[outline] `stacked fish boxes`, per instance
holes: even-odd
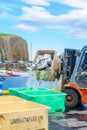
[[[22,99],[15,96],[1,96],[0,99],[0,130],[48,130],[48,113],[49,107],[35,103],[26,101]]]

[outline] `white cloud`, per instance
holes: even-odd
[[[66,5],[73,7],[85,9],[84,8],[86,9],[87,7],[87,0],[47,0],[50,2],[51,1],[55,2],[59,2]]]
[[[2,12],[1,14],[0,12],[0,17],[3,18],[9,18],[10,15],[6,12]]]
[[[25,22],[29,22],[29,24],[32,23],[30,24],[35,24],[39,25],[39,24],[43,26],[53,26],[51,25],[55,26],[59,25],[62,26],[60,25],[65,26],[75,26],[77,27],[81,25],[82,27],[82,23],[84,25],[86,25],[87,21],[87,10],[73,10],[71,11],[67,14],[63,14],[56,16],[52,15],[44,8],[36,6],[34,6],[30,8],[28,7],[23,7],[22,9],[23,13],[24,14],[20,16],[19,19],[20,20]]]
[[[69,32],[68,34],[74,38],[80,38],[81,35],[81,38],[86,38],[87,30],[85,28],[87,28],[87,0],[21,0],[28,4],[34,5],[38,5],[40,6],[35,6],[27,7],[29,6],[22,7],[22,14],[23,15],[19,16],[18,20],[25,24],[20,24],[15,26],[16,28],[20,28],[22,31],[23,29],[28,31],[33,30],[33,32],[38,31],[37,27],[38,28],[39,27],[55,29],[65,29]],[[67,5],[71,7],[75,7],[78,9],[74,9],[68,12],[67,14],[53,15],[47,10],[46,10],[45,6],[47,6],[52,3],[49,2],[59,2],[63,4]],[[44,9],[43,7],[42,5],[44,5]],[[26,24],[27,22],[27,26]],[[72,30],[73,28],[73,32]],[[85,31],[83,30],[85,29]]]
[[[33,22],[35,21],[38,22],[36,21],[41,22],[45,21],[46,23],[51,22],[47,20],[51,20],[54,16],[50,15],[49,11],[48,13],[46,9],[41,7],[35,6],[34,6],[30,8],[28,7],[23,7],[22,9],[23,11],[23,15],[22,15],[18,18],[23,21],[32,21]]]
[[[75,30],[68,32],[68,34],[71,38],[78,39],[87,39],[87,29],[86,31],[84,30],[78,29],[76,30],[75,28]]]
[[[2,6],[4,7],[0,7],[1,8],[4,10],[9,11],[11,11],[11,8],[10,7]]]
[[[24,2],[28,4],[35,5],[48,6],[50,4],[45,0],[21,0]]]
[[[58,3],[59,2],[66,5],[73,7],[80,8],[87,8],[87,0],[20,0],[28,4],[35,5],[39,5],[46,6],[50,5],[50,2],[57,2]]]
[[[12,21],[14,20],[14,16],[7,12],[4,12],[0,13],[0,21],[5,21],[3,20]]]
[[[11,11],[12,9],[12,4],[6,3],[3,1],[2,3],[0,0],[0,8],[2,12],[3,10],[6,11]]]
[[[18,24],[12,27],[12,28],[16,29],[20,29],[20,30],[29,32],[32,33],[30,32],[35,32],[39,30],[35,27],[23,24]]]
[[[81,22],[85,20],[86,21],[87,21],[86,17],[87,19],[87,10],[74,10],[72,11],[71,11],[67,14],[65,14],[58,16],[60,19],[60,21],[66,24],[72,25],[70,24],[75,25],[78,23],[80,24],[80,22],[83,23]],[[86,23],[85,22],[85,24],[86,24]],[[77,24],[77,26],[78,26],[78,25]]]

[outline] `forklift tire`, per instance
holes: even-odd
[[[65,99],[65,103],[66,107],[73,108],[77,105],[79,101],[79,97],[76,91],[72,89],[66,89],[63,91],[67,94]]]

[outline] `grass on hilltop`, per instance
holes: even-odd
[[[8,36],[9,34],[4,33],[0,33],[0,37],[3,36]]]

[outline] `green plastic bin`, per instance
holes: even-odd
[[[65,110],[65,98],[66,94],[61,92],[55,92],[50,90],[46,91],[48,90],[44,91],[46,90],[43,91],[40,90],[36,91],[31,91],[25,92],[21,91],[23,92],[20,91],[18,96],[29,101],[35,102],[38,103],[51,107],[50,111],[49,112],[49,113],[64,112]]]
[[[33,89],[32,87],[26,88],[28,87],[23,87],[25,88],[9,88],[9,94],[12,95],[18,96],[19,92],[22,91],[29,91]]]
[[[47,90],[44,88],[39,88],[38,86],[36,90],[32,87],[27,88],[29,87],[24,87],[22,88],[9,88],[9,94],[11,95],[18,96],[19,94],[19,92],[27,92],[32,91],[43,90]]]

